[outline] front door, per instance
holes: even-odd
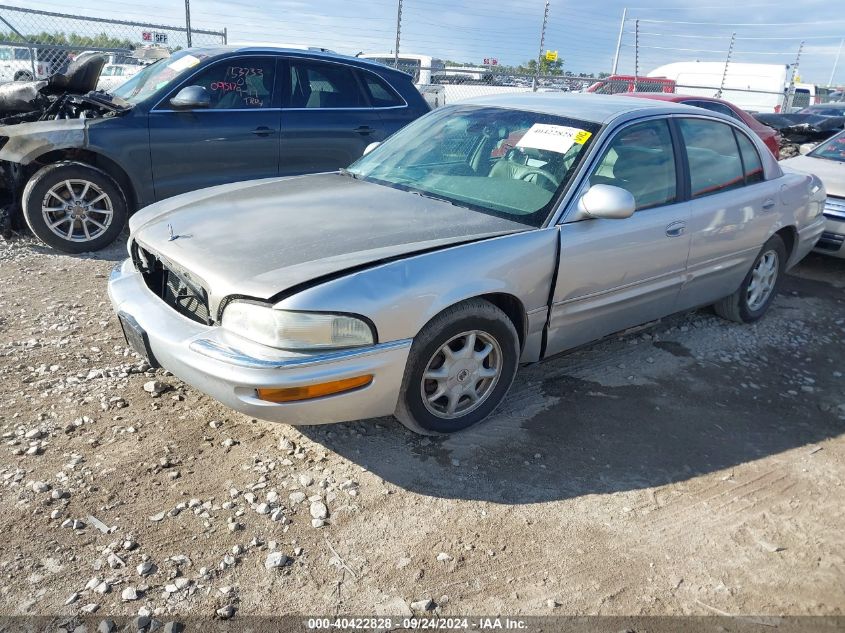
[[[331,171],[347,166],[362,156],[365,148],[370,143],[384,140],[386,136],[383,123],[376,108],[372,108],[357,70],[345,64],[293,58],[289,60],[282,120],[282,146],[279,172],[284,175]]]
[[[628,125],[614,136],[590,175],[589,184],[607,184],[625,188],[633,194],[637,204],[635,215],[625,219],[585,219],[561,224],[559,268],[552,301],[546,355],[554,354],[673,312],[684,276],[690,241],[687,229],[690,207],[681,194],[681,182],[676,169],[675,151],[669,126],[664,118]]]
[[[280,127],[280,109],[274,99],[275,57],[243,56],[217,62],[200,71],[176,89],[149,114],[150,152],[157,200],[185,192],[225,183],[278,175]],[[178,110],[169,106],[169,99],[189,84],[204,87],[212,97],[209,108]]]

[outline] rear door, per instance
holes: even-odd
[[[749,136],[729,124],[709,119],[684,117],[677,120],[683,141],[690,174],[691,196],[690,236],[691,240],[687,278],[679,299],[679,310],[711,303],[733,293],[740,285],[768,235],[775,230],[780,184],[778,179],[765,180],[760,154]]]
[[[285,65],[280,168],[281,175],[289,175],[336,170],[347,166],[359,158],[368,144],[382,140],[386,137],[385,126],[376,108],[372,107],[364,84],[359,78],[356,68],[343,63],[303,58],[289,58]]]
[[[243,56],[228,58],[211,64],[193,74],[149,112],[150,151],[157,200],[185,192],[219,184],[278,175],[281,110],[275,93],[276,75],[276,58],[272,56]],[[168,103],[182,88],[192,85],[203,86],[211,95],[211,105],[207,108],[188,110],[175,110]]]
[[[553,354],[674,312],[686,268],[689,246],[688,224],[690,209],[684,198],[685,182],[678,162],[679,146],[666,119],[661,117],[628,125],[614,135],[592,168],[588,183],[583,184],[577,200],[591,184],[607,184],[623,188],[633,193],[638,208],[632,217],[624,219],[585,219],[562,224],[560,228],[560,247],[559,268],[553,294],[546,354]]]

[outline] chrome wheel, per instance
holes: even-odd
[[[86,242],[97,238],[105,232],[112,223],[114,211],[110,197],[96,184],[87,180],[69,179],[56,184],[48,190],[42,201],[41,209],[43,218],[50,231],[64,240],[75,242]]]
[[[779,269],[779,261],[778,254],[773,250],[769,250],[762,255],[753,270],[751,278],[746,295],[746,299],[749,310],[754,311],[759,309],[764,305],[771,295],[778,277]]]
[[[423,403],[428,411],[439,418],[452,419],[466,415],[483,404],[493,391],[502,372],[503,360],[501,347],[495,338],[480,330],[473,330],[456,335],[439,348],[429,360],[424,370],[420,387]]]

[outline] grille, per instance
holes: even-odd
[[[825,203],[824,211],[824,215],[831,218],[845,220],[845,198],[840,198],[828,196]]]
[[[185,316],[201,323],[210,324],[208,303],[205,291],[189,283],[171,270],[164,268],[164,285],[162,295],[162,299],[169,305]]]
[[[211,324],[207,293],[202,287],[171,269],[153,254],[140,247],[136,243],[133,247],[133,259],[136,267],[141,273],[148,288],[168,305],[181,314],[194,321],[207,325]]]
[[[822,250],[837,251],[842,247],[845,242],[845,235],[838,234],[830,232],[824,232],[815,247]]]

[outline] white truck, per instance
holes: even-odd
[[[446,65],[439,59],[424,55],[408,54],[399,54],[398,59],[391,53],[361,53],[358,57],[371,60],[392,67],[396,67],[400,70],[411,75],[417,88],[431,107],[436,108],[445,104],[446,100],[446,90],[442,84],[433,82],[433,78],[442,75]]]
[[[15,46],[0,46],[0,82],[40,79],[51,75],[54,71],[53,65],[48,61],[38,60],[37,48],[31,48]]]
[[[664,78],[675,82],[674,91],[680,94],[713,97],[722,88],[720,97],[750,112],[779,112],[783,105],[791,73],[789,66],[784,64],[728,63],[726,68],[725,62],[701,62],[695,61],[670,63],[656,68],[646,75],[651,78]]]

